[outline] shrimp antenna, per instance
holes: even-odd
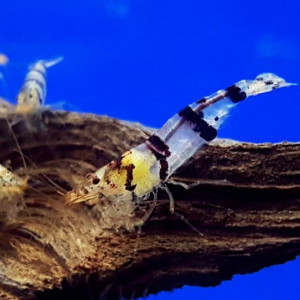
[[[42,176],[47,180],[47,181],[55,187],[57,188],[57,193],[61,195],[65,195],[67,192],[66,190],[53,181],[50,177],[43,173],[38,174]],[[23,155],[30,163],[31,164],[37,168],[38,170],[38,167],[27,155],[23,154]]]

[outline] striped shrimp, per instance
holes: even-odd
[[[50,61],[40,60],[33,64],[27,74],[25,78],[24,84],[23,84],[17,97],[17,102],[16,113],[34,113],[45,103],[46,93],[46,69],[57,64],[64,58],[60,57]]]
[[[285,80],[271,73],[264,73],[259,75],[253,80],[242,80],[231,86],[193,103],[184,108],[171,118],[155,133],[143,143],[125,153],[119,158],[107,164],[93,173],[88,175],[82,184],[66,194],[66,203],[97,203],[101,205],[101,217],[103,222],[107,224],[112,223],[117,227],[124,227],[129,230],[144,223],[150,214],[146,214],[142,220],[136,220],[134,216],[135,204],[146,198],[152,193],[156,196],[159,187],[169,194],[171,214],[175,212],[175,206],[173,196],[166,187],[171,175],[200,149],[204,145],[215,139],[217,135],[217,131],[228,115],[232,108],[248,97],[271,91],[278,88],[294,85],[285,81]]]
[[[5,130],[10,131],[11,136],[16,145],[17,149],[21,156],[25,171],[26,173],[27,167],[26,160],[12,128],[11,122],[8,117],[13,116],[12,118],[18,122],[26,118],[30,118],[36,114],[41,109],[42,109],[45,102],[46,94],[46,74],[47,68],[51,67],[62,61],[63,57],[60,57],[53,60],[45,61],[47,60],[39,60],[30,66],[30,69],[26,75],[25,79],[17,98],[17,107],[12,109],[8,102],[0,98],[0,118],[6,121],[7,124],[1,122],[1,126],[5,126]],[[6,181],[0,179],[0,197],[16,194],[14,195],[19,195],[27,184],[27,180],[16,177],[12,172],[0,168],[0,176],[7,179]],[[11,185],[8,185],[8,179],[11,178]],[[30,127],[28,122],[26,130]],[[3,177],[5,172],[6,177]],[[42,117],[38,120],[41,121]],[[44,177],[48,177],[45,174]]]
[[[25,114],[34,114],[38,112],[44,104],[46,95],[46,69],[60,62],[63,58],[61,57],[50,61],[40,60],[33,64],[26,76],[23,84],[17,98],[18,101],[16,109],[12,109],[6,101],[0,99],[0,117],[8,123],[6,127],[10,131],[12,138],[16,144],[17,150],[20,154],[23,162],[25,173],[27,173],[27,165],[17,138],[14,133],[9,120],[8,119],[8,115],[16,113],[21,115]],[[15,219],[17,213],[25,206],[23,196],[26,189],[32,189],[34,188],[28,185],[28,175],[22,178],[10,171],[2,165],[0,163],[0,224]],[[45,175],[43,176],[57,188],[57,186]],[[4,126],[5,122],[0,126]],[[23,118],[24,116],[19,116]]]

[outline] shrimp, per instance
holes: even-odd
[[[155,133],[143,143],[125,153],[119,158],[112,161],[95,172],[87,175],[85,180],[76,188],[68,192],[65,197],[67,203],[72,204],[83,202],[101,204],[101,216],[104,223],[112,222],[117,227],[125,227],[129,230],[142,224],[150,216],[149,212],[142,221],[134,219],[134,213],[137,203],[148,198],[152,192],[155,196],[158,188],[167,191],[170,201],[170,212],[175,213],[175,206],[173,196],[166,186],[173,173],[198,151],[202,147],[216,138],[218,129],[227,117],[232,108],[249,97],[274,90],[283,87],[294,85],[271,73],[264,73],[259,75],[253,80],[242,80],[227,88],[188,105],[171,118]]]
[[[60,57],[59,58],[49,61],[40,60],[33,64],[30,69],[25,78],[25,80],[17,97],[17,102],[16,113],[34,113],[45,103],[46,93],[46,69],[57,64],[64,58]]]

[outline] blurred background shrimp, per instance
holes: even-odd
[[[64,58],[60,57],[59,58],[49,61],[40,60],[33,64],[27,74],[25,80],[17,97],[17,102],[16,113],[33,113],[37,111],[45,102],[46,94],[47,90],[46,86],[47,82],[46,80],[47,72],[47,68],[51,67],[60,62]]]

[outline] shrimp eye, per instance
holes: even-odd
[[[93,183],[91,184],[97,185],[100,181],[100,180],[95,174],[91,173],[90,173],[86,175],[87,180],[91,181]]]
[[[93,178],[92,182],[95,186],[96,185],[100,182],[100,179],[96,177],[94,178]]]

